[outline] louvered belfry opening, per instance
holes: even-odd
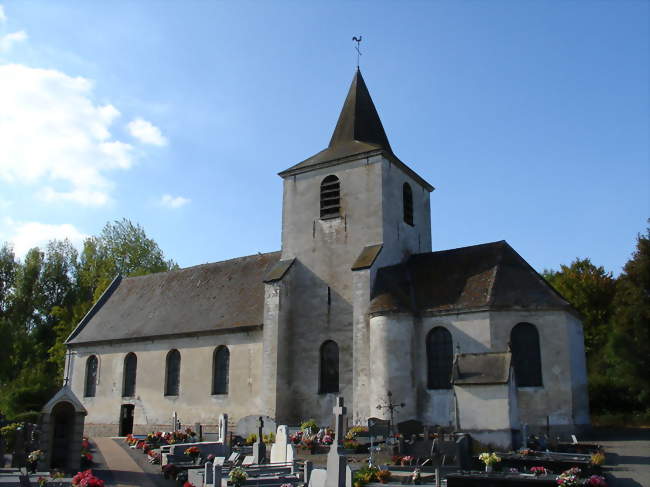
[[[322,219],[338,217],[340,214],[340,181],[335,175],[329,175],[321,182],[320,205],[320,216]]]
[[[408,183],[403,183],[403,215],[405,223],[409,225],[413,226],[413,199],[411,187]]]

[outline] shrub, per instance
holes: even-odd
[[[311,418],[301,423],[300,429],[303,431],[312,432],[316,432],[318,429],[318,425],[315,419]]]
[[[22,422],[36,424],[39,422],[41,413],[37,411],[28,411],[14,415],[13,421],[18,422]]]

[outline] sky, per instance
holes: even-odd
[[[538,272],[585,257],[617,275],[634,250],[637,234],[645,232],[650,211],[649,89],[650,1],[565,1],[245,2],[148,0],[102,2],[5,0],[0,8],[0,242],[11,241],[18,256],[52,238],[68,238],[78,247],[86,236],[98,234],[107,222],[127,218],[141,226],[182,267],[280,249],[282,182],[277,173],[326,148],[357,65],[352,36],[362,36],[360,67],[396,155],[436,188],[431,197],[433,251],[506,239]]]

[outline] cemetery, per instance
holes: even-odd
[[[287,487],[378,487],[382,484],[462,487],[517,486],[607,486],[601,467],[606,454],[598,444],[581,442],[574,436],[563,441],[558,437],[552,438],[549,431],[530,433],[526,424],[518,434],[521,443],[511,451],[495,450],[473,438],[471,433],[424,424],[415,420],[395,422],[396,411],[403,405],[394,403],[391,394],[381,407],[388,407],[390,419],[370,418],[365,425],[348,425],[347,409],[343,397],[337,397],[330,425],[320,425],[309,419],[298,425],[278,425],[262,415],[233,426],[226,413],[220,414],[214,432],[200,423],[186,424],[174,411],[171,416],[168,431],[153,431],[145,435],[130,434],[111,439],[140,465],[145,465],[157,478],[155,485],[191,487],[228,486]],[[64,387],[44,406],[39,424],[8,425],[1,421],[0,450],[0,487],[34,486],[105,486],[103,466],[92,461],[97,452],[92,440],[83,436],[84,410],[68,387]]]

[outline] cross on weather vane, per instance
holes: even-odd
[[[359,68],[359,59],[362,54],[360,51],[359,47],[360,43],[362,40],[362,36],[356,37],[357,36],[353,36],[352,40],[358,44],[355,47],[355,48],[357,52],[357,68]]]

